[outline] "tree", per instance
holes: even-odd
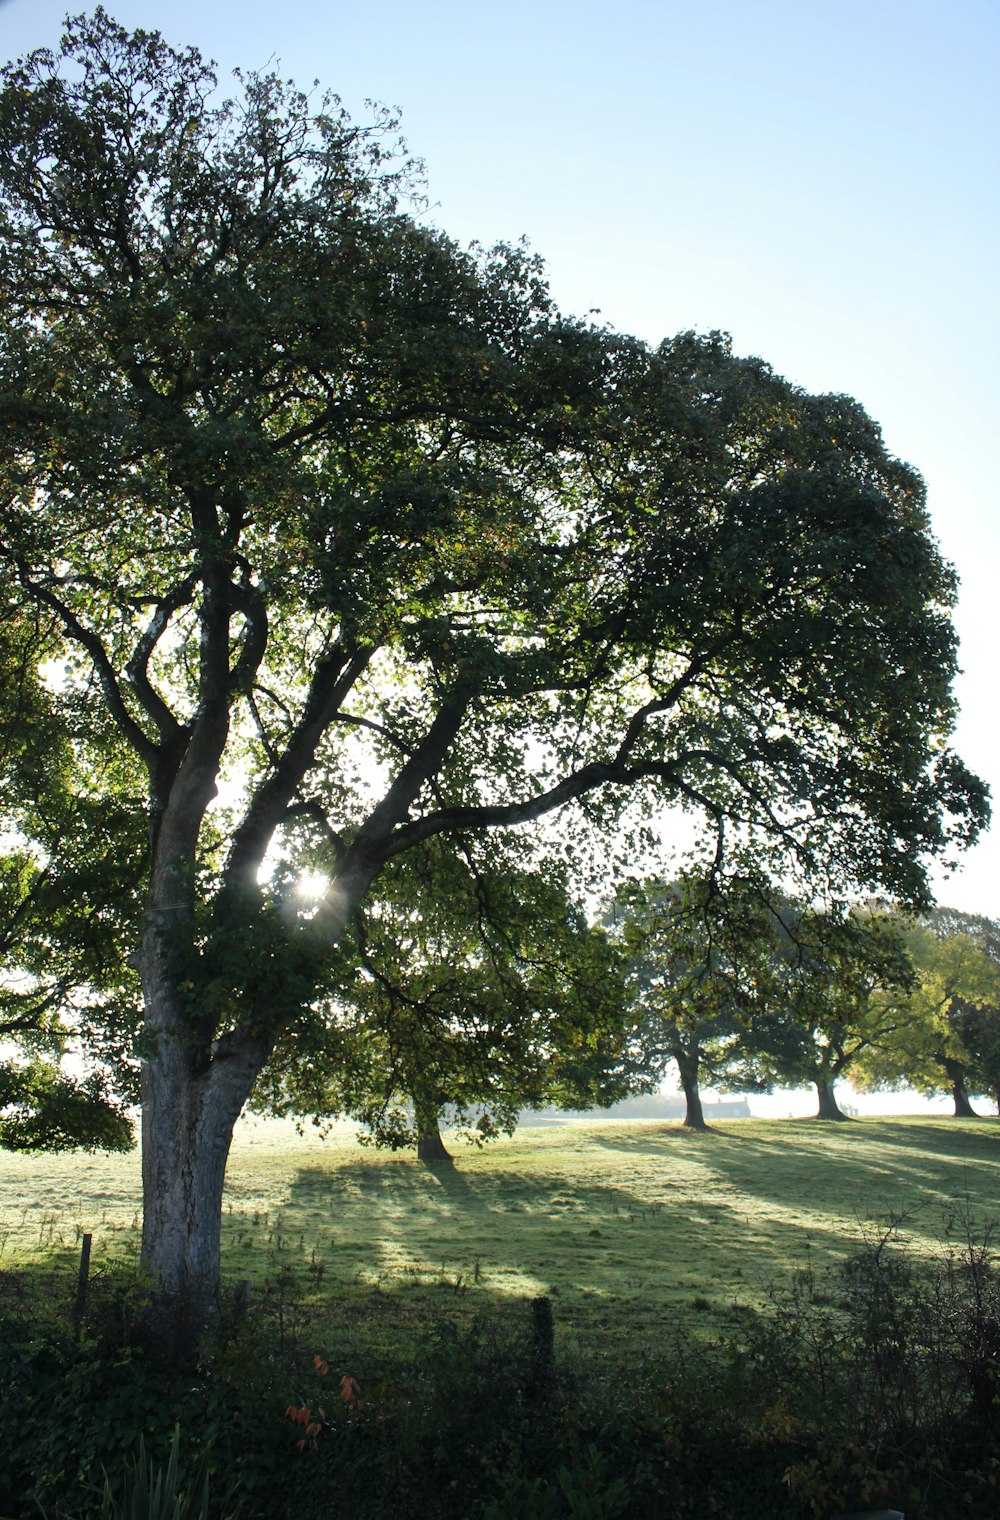
[[[971,1073],[967,1080],[967,1087],[973,1094],[985,1096],[994,1103],[996,1111],[1000,1116],[1000,987],[994,991],[991,1001],[960,1006],[957,999],[952,1011],[952,1021],[971,1061]]]
[[[781,933],[762,1011],[748,1025],[740,1041],[739,1060],[730,1066],[729,1084],[738,1089],[771,1090],[776,1085],[814,1084],[818,1101],[817,1118],[834,1121],[847,1119],[836,1098],[836,1083],[872,1053],[889,1044],[908,1017],[908,995],[913,983],[913,970],[897,920],[884,912],[857,909],[820,911],[786,904],[780,913]]]
[[[303,1032],[291,1033],[278,1045],[253,1104],[270,1112],[313,1115],[316,1120],[345,1113],[363,1121],[373,1142],[395,1149],[413,1143],[422,1162],[448,1162],[438,1123],[446,1108],[451,1126],[478,1143],[515,1128],[522,1108],[548,1105],[581,1108],[608,1104],[645,1085],[628,1047],[624,971],[603,932],[589,927],[580,909],[572,903],[556,862],[527,864],[493,839],[477,854],[457,852],[438,839],[411,853],[385,874],[353,928],[361,974],[352,976]],[[303,1040],[312,1046],[311,1059],[303,1060]]]
[[[80,696],[92,747],[122,746],[147,778],[144,912],[130,956],[142,985],[143,1255],[158,1283],[157,1330],[183,1349],[213,1317],[218,1292],[221,1195],[232,1126],[284,1032],[299,1027],[345,973],[344,929],[390,863],[433,838],[527,825],[575,804],[574,833],[607,831],[672,801],[733,821],[763,855],[917,902],[927,900],[926,859],[975,835],[987,816],[985,789],[945,747],[952,719],[954,577],[929,538],[919,477],[886,453],[877,428],[851,399],[805,395],[719,337],[682,336],[655,348],[558,315],[534,259],[517,247],[466,253],[400,207],[409,180],[385,115],[356,126],[333,99],[311,100],[273,76],[238,77],[235,98],[221,102],[212,68],[147,31],[129,35],[101,11],[69,22],[61,47],[7,66],[0,95],[0,227],[5,298],[0,329],[0,571],[5,599],[61,636],[68,690]],[[299,858],[321,855],[331,884],[317,912],[292,912],[286,886]],[[123,784],[113,765],[94,781],[100,799],[117,799]]]
[[[907,1017],[899,1022],[891,1039],[866,1054],[861,1077],[869,1088],[913,1087],[927,1094],[950,1092],[956,1117],[976,1117],[970,1098],[974,1094],[997,1095],[1000,1076],[1000,928],[989,918],[942,907],[906,926],[906,940],[917,974],[907,1005]]]
[[[719,1085],[728,1085],[732,1060],[737,1059],[776,970],[779,922],[762,885],[744,874],[724,878],[718,870],[693,868],[671,881],[656,879],[628,885],[619,892],[613,912],[630,963],[643,1047],[652,1072],[659,1074],[669,1061],[675,1063],[685,1098],[685,1126],[702,1131],[706,1128],[699,1089],[703,1071]]]

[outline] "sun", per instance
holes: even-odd
[[[324,897],[330,886],[330,878],[319,871],[308,870],[301,873],[298,877],[295,886],[296,895],[304,901],[316,903]]]

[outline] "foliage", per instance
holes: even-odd
[[[100,1520],[210,1520],[208,1459],[203,1457],[194,1476],[184,1477],[181,1455],[181,1433],[179,1424],[174,1427],[166,1466],[159,1465],[146,1453],[144,1436],[140,1435],[138,1452],[133,1461],[127,1463],[120,1484],[114,1486],[106,1476],[101,1497]],[[236,1520],[239,1510],[229,1510],[226,1520]]]
[[[128,1116],[108,1100],[101,1077],[95,1073],[80,1083],[64,1075],[51,1063],[36,1059],[28,1063],[7,1062],[0,1067],[0,1145],[6,1149],[32,1151],[78,1148],[89,1150],[127,1150],[133,1145],[133,1131]]]
[[[704,1127],[698,1088],[704,1072],[716,1085],[727,1086],[730,1064],[738,1059],[747,1030],[762,1007],[775,978],[780,922],[763,883],[747,875],[723,875],[719,858],[709,872],[693,868],[672,881],[654,879],[620,888],[611,914],[630,962],[632,986],[641,1024],[641,1042],[652,1071],[659,1074],[668,1060],[676,1063],[687,1100],[687,1125]]]
[[[413,852],[382,877],[370,903],[354,925],[361,971],[310,1026],[278,1047],[253,1106],[257,1109],[322,1117],[344,1112],[363,1121],[375,1142],[395,1148],[416,1142],[436,1126],[443,1108],[450,1126],[477,1142],[514,1129],[521,1109],[549,1104],[580,1109],[606,1105],[641,1085],[628,1049],[624,976],[604,933],[591,928],[568,894],[558,862],[520,861],[511,848],[500,849],[455,852],[436,842]],[[307,1040],[313,1047],[308,1063],[302,1059]]]
[[[897,1026],[892,1038],[866,1055],[860,1076],[869,1087],[912,1086],[925,1093],[952,1092],[957,1112],[970,1113],[968,1093],[982,1093],[997,1099],[1000,1082],[1000,929],[991,919],[940,907],[923,919],[906,925],[906,939],[917,975],[907,1006],[907,1017]]]
[[[907,1512],[923,1513],[929,1492],[943,1495],[928,1504],[927,1514],[946,1513],[948,1488],[957,1481],[967,1491],[966,1506],[982,1503],[987,1514],[999,1469],[1000,1287],[991,1223],[978,1222],[960,1204],[951,1222],[956,1238],[930,1266],[909,1256],[899,1220],[870,1235],[830,1280],[806,1275],[793,1284],[775,1284],[771,1311],[741,1327],[736,1359],[754,1389],[758,1409],[769,1419],[780,1419],[799,1445],[807,1431],[816,1444],[800,1456],[787,1474],[792,1492],[807,1499],[816,1515],[828,1514],[832,1508],[887,1501],[893,1493],[906,1502]],[[977,1455],[975,1472],[965,1465],[974,1451]]]
[[[770,1091],[776,1086],[815,1083],[820,1094],[820,1117],[841,1117],[833,1092],[835,1082],[873,1049],[877,1051],[909,1016],[908,993],[914,976],[899,924],[886,912],[834,904],[805,906],[780,895],[759,872],[726,869],[721,844],[710,869],[695,867],[672,882],[652,881],[622,890],[615,912],[622,915],[621,936],[630,953],[647,1054],[676,1061],[688,1102],[687,1122],[698,1127],[702,1120],[697,1084],[703,1070],[718,1085],[735,1090]]]
[[[106,1328],[100,1339],[75,1343],[67,1317],[60,1319],[57,1305],[36,1306],[28,1319],[5,1306],[0,1402],[6,1446],[0,1463],[0,1503],[9,1514],[29,1505],[52,1520],[167,1520],[211,1515],[213,1520],[267,1512],[262,1496],[276,1491],[287,1463],[287,1443],[276,1423],[260,1417],[269,1399],[267,1378],[233,1368],[217,1379],[205,1370],[199,1377],[178,1378],[162,1363],[123,1343],[119,1295],[148,1295],[148,1284],[119,1276],[98,1286],[97,1320]],[[255,1432],[253,1461],[245,1461],[248,1428]]]
[[[108,777],[118,761],[113,744],[98,757],[87,740],[86,698],[59,701],[43,680],[40,667],[58,648],[58,641],[0,602],[0,834],[6,845],[0,856],[0,1038],[16,1050],[0,1063],[0,1146],[13,1149],[122,1148],[132,1144],[132,1130],[123,1102],[134,1093],[134,1074],[128,1058],[136,1020],[136,978],[123,959],[123,949],[134,931],[142,845],[135,837],[142,817],[125,796],[100,797],[101,771]],[[67,1048],[82,1048],[92,1065],[83,1077],[71,1074],[59,1064]]]
[[[100,10],[68,22],[62,45],[8,65],[0,92],[0,267],[5,293],[0,340],[0,587],[5,605],[65,667],[65,706],[78,715],[70,764],[86,770],[95,805],[136,821],[134,774],[144,775],[147,848],[137,856],[129,833],[85,822],[86,858],[98,866],[97,903],[141,860],[142,909],[124,923],[115,968],[137,966],[143,990],[145,1254],[160,1272],[162,1329],[209,1322],[216,1310],[222,1172],[232,1125],[279,1039],[293,1039],[349,972],[342,932],[388,865],[428,841],[535,823],[573,803],[584,824],[563,835],[631,828],[672,802],[732,825],[768,863],[924,904],[929,858],[972,839],[987,818],[986,790],[952,753],[955,579],[929,536],[920,478],[886,452],[878,428],[849,397],[805,395],[719,336],[681,335],[654,348],[556,312],[535,259],[522,248],[463,251],[401,207],[416,185],[385,113],[355,125],[333,97],[308,97],[274,75],[241,75],[229,100],[197,50],[175,51],[155,32],[128,33]],[[331,884],[316,913],[297,906],[292,884],[302,866],[325,871]]]
[[[774,941],[762,1006],[740,1037],[738,1058],[729,1069],[728,1079],[732,1087],[771,1090],[776,1085],[815,1084],[820,1097],[820,1118],[844,1118],[835,1100],[834,1084],[867,1055],[889,1043],[909,1017],[909,993],[915,975],[897,919],[881,910],[831,907],[825,910],[786,903],[776,917],[780,932]]]
[[[174,1471],[182,1461],[178,1419],[191,1471],[232,1472],[248,1513],[274,1520],[323,1520],[347,1510],[365,1520],[457,1520],[470,1514],[564,1520],[663,1513],[680,1520],[715,1514],[748,1520],[764,1515],[804,1520],[847,1507],[904,1504],[912,1520],[941,1520],[960,1492],[963,1513],[985,1520],[992,1514],[1000,1457],[996,1394],[1000,1367],[1000,1296],[990,1235],[959,1210],[954,1242],[931,1267],[910,1255],[896,1222],[871,1235],[837,1272],[776,1282],[764,1311],[736,1310],[711,1337],[674,1337],[643,1355],[620,1351],[602,1364],[581,1363],[564,1339],[556,1311],[556,1368],[541,1388],[533,1379],[533,1350],[526,1304],[504,1318],[481,1316],[465,1326],[440,1317],[414,1353],[383,1346],[377,1375],[361,1384],[341,1369],[349,1352],[340,1329],[334,1331],[342,1355],[282,1354],[262,1323],[248,1321],[227,1352],[185,1379],[108,1344],[71,1353],[55,1325],[5,1314],[0,1348],[0,1387],[7,1438],[0,1465],[0,1501],[13,1513],[35,1496],[54,1520],[98,1520],[104,1493],[85,1486],[98,1457],[115,1474],[106,1491],[124,1494],[141,1431],[143,1447],[171,1446]],[[292,1386],[296,1405],[320,1416],[310,1439],[284,1413]],[[200,1479],[186,1491],[194,1504],[201,1498]]]

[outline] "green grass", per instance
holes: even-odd
[[[681,1323],[706,1325],[735,1301],[759,1300],[769,1283],[806,1268],[819,1272],[857,1248],[864,1228],[903,1215],[903,1234],[917,1253],[940,1250],[949,1214],[966,1207],[982,1221],[994,1215],[1000,1195],[1000,1127],[995,1120],[879,1119],[837,1125],[811,1121],[740,1121],[701,1136],[661,1123],[554,1125],[527,1129],[482,1151],[457,1146],[455,1168],[423,1169],[411,1157],[364,1150],[343,1133],[326,1141],[296,1137],[289,1124],[244,1126],[231,1156],[224,1208],[223,1259],[226,1278],[251,1280],[255,1293],[331,1302],[373,1350],[437,1318],[508,1306],[544,1292],[553,1296],[561,1335],[585,1350],[612,1349],[623,1331],[654,1344]],[[0,1157],[0,1269],[40,1262],[65,1264],[68,1284],[84,1230],[94,1233],[94,1262],[137,1254],[139,1195],[138,1157]]]

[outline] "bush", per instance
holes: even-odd
[[[7,1439],[0,1462],[0,1513],[12,1516],[42,1511],[52,1520],[115,1520],[154,1504],[187,1503],[189,1515],[224,1520],[239,1504],[244,1520],[327,1520],[341,1512],[362,1520],[590,1520],[678,1520],[825,1517],[837,1510],[896,1506],[914,1520],[993,1516],[999,1478],[1000,1288],[988,1231],[977,1238],[966,1222],[953,1245],[931,1269],[913,1259],[894,1228],[868,1239],[840,1271],[819,1282],[808,1273],[774,1290],[763,1312],[739,1311],[714,1343],[678,1341],[653,1355],[585,1365],[561,1352],[546,1303],[462,1325],[441,1319],[410,1354],[339,1367],[324,1358],[308,1313],[284,1302],[273,1325],[264,1314],[230,1319],[228,1343],[192,1375],[171,1370],[131,1343],[128,1284],[103,1281],[79,1342],[49,1304],[36,1303],[24,1281],[0,1297],[0,1423]]]
[[[992,1250],[992,1227],[976,1233],[967,1215],[961,1222],[960,1242],[930,1265],[907,1255],[897,1222],[873,1237],[830,1278],[818,1285],[809,1274],[773,1291],[769,1311],[744,1318],[729,1345],[730,1362],[742,1385],[738,1398],[760,1430],[782,1430],[800,1450],[787,1475],[791,1489],[818,1515],[895,1500],[910,1515],[951,1515],[959,1492],[963,1514],[995,1515],[1000,1447],[1000,1280]]]

